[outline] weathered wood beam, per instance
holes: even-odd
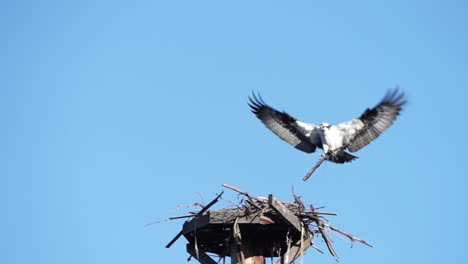
[[[190,255],[196,259],[202,264],[217,264],[217,262],[215,261],[203,251],[202,252],[199,248],[198,251],[195,249],[195,245],[192,243],[188,243],[186,247],[187,251]]]
[[[174,244],[175,242],[179,237],[183,235],[183,231],[181,230],[166,246],[166,248],[170,248],[168,247],[172,246],[173,242]]]
[[[217,202],[224,192],[223,190],[218,196],[207,205],[195,215],[193,216],[196,217],[201,215],[205,212],[213,205]],[[169,248],[178,238],[184,234],[184,230],[181,230],[166,246],[166,248]]]
[[[265,264],[265,258],[262,254],[262,249],[263,244],[257,244],[260,242],[255,240],[247,241],[243,240],[241,244],[233,243],[231,249],[231,264]]]
[[[297,240],[287,251],[287,252],[280,257],[275,264],[288,264],[292,263],[298,258],[301,256],[301,247],[300,240]],[[303,240],[302,251],[303,253],[307,251],[307,250],[312,244],[312,236],[308,235],[306,239]]]
[[[301,233],[301,222],[296,215],[295,215],[288,209],[278,200],[271,193],[269,196],[269,204],[271,208],[272,208],[278,213],[282,216],[283,216],[286,221],[300,233]]]
[[[207,213],[206,215],[199,216],[190,220],[185,222],[183,225],[182,233],[185,234],[192,232],[209,224],[210,224],[210,217]]]
[[[207,205],[200,211],[196,214],[199,215],[201,215],[205,212],[213,205],[218,201],[224,192],[225,191],[221,191],[221,193]]]

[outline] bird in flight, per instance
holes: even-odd
[[[303,122],[297,119],[285,112],[281,112],[271,107],[264,102],[260,95],[253,94],[253,98],[249,97],[249,105],[252,111],[264,124],[269,129],[279,137],[296,148],[307,153],[314,153],[317,147],[323,150],[321,158],[317,163],[304,178],[304,181],[308,179],[324,160],[342,164],[358,158],[348,152],[357,152],[374,140],[384,131],[391,126],[407,102],[404,93],[396,89],[391,89],[375,107],[366,109],[360,117],[335,125],[331,125],[325,122],[318,125]]]

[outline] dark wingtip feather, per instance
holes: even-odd
[[[267,106],[267,105],[262,98],[260,94],[260,93],[257,92],[257,96],[252,90],[252,97],[249,96],[249,100],[248,104],[254,114],[257,114],[259,110],[263,107]]]
[[[400,108],[400,109],[405,105],[407,104],[407,100],[403,91],[400,91],[400,89],[398,86],[396,88],[390,89],[389,89],[384,97],[381,101],[380,104],[389,104],[394,105]]]
[[[378,105],[371,109],[368,109],[363,113],[359,119],[366,125],[355,135],[348,146],[348,148],[351,152],[355,152],[367,145],[374,140],[388,128],[389,128],[400,114],[403,107],[407,102],[404,92],[400,91],[398,87],[388,90],[388,91]]]

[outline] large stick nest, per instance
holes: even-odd
[[[246,240],[252,240],[259,241],[261,250],[260,254],[266,257],[279,257],[290,251],[293,243],[300,243],[301,255],[303,250],[310,246],[322,253],[324,252],[314,245],[314,237],[321,237],[325,243],[330,254],[338,259],[337,253],[333,247],[333,242],[330,236],[333,231],[346,237],[353,243],[357,241],[370,247],[373,247],[364,240],[354,236],[331,225],[326,216],[335,216],[335,213],[319,211],[323,208],[316,208],[311,204],[307,205],[301,201],[300,197],[292,193],[294,202],[279,202],[270,194],[270,199],[252,195],[235,187],[224,184],[222,186],[238,193],[238,202],[227,201],[222,196],[224,192],[222,192],[206,206],[195,203],[203,208],[198,212],[192,212],[188,214],[169,218],[168,220],[184,218],[190,218],[184,224],[184,229],[165,247],[169,247],[183,234],[191,244],[195,246],[196,251],[210,252],[222,258],[231,254],[232,246]],[[220,200],[224,200],[232,205],[219,210],[208,210]],[[305,248],[303,242],[309,241]],[[271,199],[275,199],[276,207]]]

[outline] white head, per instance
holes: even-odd
[[[320,124],[320,128],[322,129],[326,129],[330,128],[330,124],[325,122],[324,122]]]

